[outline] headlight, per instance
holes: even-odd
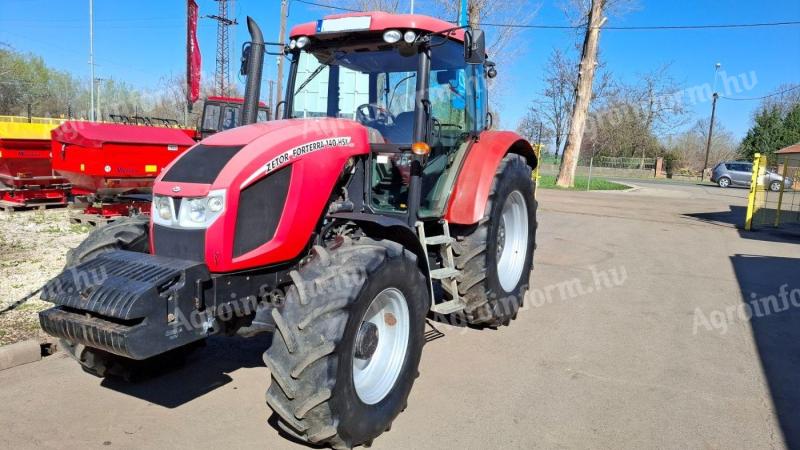
[[[174,200],[170,197],[154,195],[152,207],[152,215],[154,223],[175,228],[204,229],[211,225],[223,212],[225,208],[225,190],[211,191],[207,197],[193,198],[188,197],[180,200],[177,215],[175,213]]]
[[[172,223],[174,216],[172,202],[170,198],[168,197],[158,195],[154,195],[151,207],[151,215],[156,223],[164,225],[169,225]]]
[[[181,204],[178,216],[178,227],[183,228],[206,228],[212,224],[221,214],[224,210],[225,198],[225,190],[211,191],[207,197],[197,198],[184,198]]]
[[[409,30],[404,33],[403,38],[406,43],[411,44],[415,41],[416,37],[416,33],[413,31]]]
[[[219,212],[223,209],[224,205],[224,197],[218,196],[213,197],[209,197],[208,203],[208,207],[211,212]]]
[[[186,199],[186,206],[188,209],[188,218],[194,223],[202,223],[205,221],[206,213],[206,206],[207,200],[204,198],[199,198],[195,199]]]
[[[296,47],[300,49],[304,48],[310,41],[310,38],[307,36],[302,36],[298,38],[297,37]]]
[[[398,30],[388,30],[383,34],[383,38],[386,43],[392,44],[397,43],[401,39],[403,38],[403,34]]]

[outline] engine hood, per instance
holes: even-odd
[[[321,119],[293,119],[253,124],[216,134],[202,141],[181,155],[160,174],[153,187],[153,193],[173,197],[204,197],[212,191],[224,190],[225,206],[222,215],[203,232],[203,243],[185,244],[185,248],[203,246],[206,263],[212,272],[223,272],[246,269],[290,260],[301,252],[328,205],[329,199],[347,161],[352,157],[369,153],[368,131],[364,126],[352,120],[325,118]],[[166,244],[155,243],[155,254],[162,254]],[[177,234],[161,242],[179,239]],[[177,254],[163,255],[181,257]]]
[[[262,177],[287,165],[303,160],[305,166],[319,170],[339,162],[344,163],[350,156],[368,153],[369,146],[366,128],[357,122],[344,119],[321,118],[317,119],[293,119],[254,124],[233,129],[213,135],[199,143],[169,165],[156,180],[154,193],[175,196],[202,196],[213,190],[234,187],[244,189]]]

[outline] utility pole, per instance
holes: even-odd
[[[285,43],[285,37],[288,15],[288,0],[281,0],[281,12],[279,38],[278,42],[281,44],[281,54],[277,56],[278,60],[277,75],[277,90],[276,104],[281,101],[283,85],[283,77],[284,57],[282,53]]]
[[[701,183],[704,179],[705,171],[708,165],[709,156],[715,118],[716,102],[718,97],[717,88],[717,73],[721,67],[721,63],[717,62],[715,65],[713,85],[712,104],[712,111],[706,148],[705,157],[705,161],[701,173]]]
[[[272,117],[269,117],[268,120],[271,120],[274,116],[275,112],[275,105],[276,103],[273,96],[274,90],[275,80],[268,80],[267,82],[269,87],[268,94],[268,98],[269,112]]]
[[[415,6],[415,2],[414,0],[410,0],[410,14],[414,14]]]
[[[706,148],[705,156],[705,160],[701,174],[701,182],[703,181],[706,168],[707,168],[712,140],[715,118],[716,105],[718,97],[719,97],[717,92],[713,92],[712,109],[711,118],[710,120],[708,138]]]
[[[218,15],[207,15],[206,17],[217,21],[217,46],[215,78],[215,83],[218,95],[227,97],[230,84],[229,67],[229,32],[228,27],[239,24],[236,20],[228,18],[228,0],[216,0],[219,4]]]
[[[100,86],[101,86],[100,82],[107,81],[103,78],[95,78],[92,86],[92,90],[97,89],[96,100],[96,107],[97,111],[96,115],[98,116],[101,122],[103,118],[101,107],[101,97],[100,93],[101,91]]]
[[[89,0],[89,49],[90,81],[90,108],[89,115],[90,121],[95,121],[95,110],[94,87],[95,74],[94,70],[95,68],[93,50],[93,0]]]

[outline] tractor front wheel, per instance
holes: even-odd
[[[528,287],[528,280],[532,265],[535,243],[537,202],[534,197],[535,186],[532,180],[532,169],[520,154],[508,154],[503,159],[496,173],[485,209],[485,215],[478,224],[465,227],[451,226],[451,233],[458,237],[454,247],[456,267],[462,272],[457,281],[459,292],[466,302],[465,315],[469,324],[493,327],[509,324],[516,316]]]
[[[311,261],[292,273],[293,284],[288,291],[284,307],[272,311],[277,328],[271,347],[264,353],[264,360],[271,373],[272,382],[266,393],[266,401],[276,415],[277,425],[287,434],[308,443],[344,448],[367,444],[390,427],[393,420],[405,407],[410,390],[416,377],[424,340],[424,319],[429,306],[429,295],[425,279],[413,254],[394,243],[361,238],[356,244],[346,239],[337,248],[327,249],[317,246]]]

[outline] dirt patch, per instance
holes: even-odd
[[[0,309],[1,309],[39,288],[48,280],[59,273],[63,267],[66,252],[79,244],[90,230],[89,226],[70,224],[68,209],[50,209],[46,210],[20,211],[12,213],[0,213],[0,281]],[[29,301],[12,311],[0,316],[0,346],[37,336],[41,333],[37,313],[51,304],[39,300],[37,294]]]

